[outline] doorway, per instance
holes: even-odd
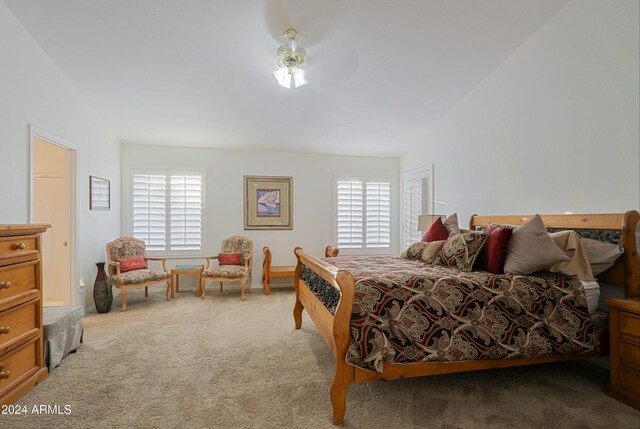
[[[31,222],[50,224],[51,228],[42,235],[42,289],[44,306],[61,306],[74,304],[75,298],[72,286],[75,282],[75,207],[76,201],[75,150],[58,141],[32,133],[32,187]]]

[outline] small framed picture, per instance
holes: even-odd
[[[110,210],[110,181],[106,179],[94,176],[90,176],[90,210]]]
[[[244,230],[259,229],[292,229],[292,177],[244,176]]]

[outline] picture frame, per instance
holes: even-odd
[[[244,230],[289,230],[293,229],[292,215],[292,177],[272,176],[244,176]]]
[[[90,210],[110,210],[110,181],[107,179],[90,175],[90,184],[89,188],[90,192]]]

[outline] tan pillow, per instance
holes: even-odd
[[[401,258],[412,260],[419,260],[429,264],[432,264],[434,260],[446,242],[446,239],[441,241],[427,242],[418,242],[413,244],[400,255]]]
[[[460,234],[461,232],[459,227],[459,223],[457,213],[454,213],[446,218],[443,222],[444,225],[446,229],[450,236],[454,234]]]
[[[441,250],[447,241],[446,239],[441,241],[436,241],[427,243],[428,245],[422,252],[421,256],[421,260],[428,264],[433,264],[434,261],[438,254]]]
[[[581,238],[580,240],[590,262],[593,275],[596,276],[609,269],[624,252],[624,248],[618,245],[587,238]]]
[[[570,259],[569,261],[553,265],[549,269],[549,271],[563,274],[569,276],[574,276],[583,281],[593,281],[594,278],[587,254],[583,247],[579,237],[575,231],[571,230],[566,230],[549,234],[552,239],[555,243]]]
[[[523,224],[514,229],[507,251],[504,268],[505,273],[512,274],[529,274],[542,269],[548,268],[556,264],[569,261],[570,259],[554,242],[549,235],[540,216],[537,214]]]

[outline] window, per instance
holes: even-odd
[[[342,249],[389,249],[391,245],[391,204],[390,200],[391,184],[389,179],[359,178],[337,178],[336,183],[336,222],[337,246]]]
[[[173,252],[197,250],[202,249],[203,172],[160,172],[142,173],[134,172],[132,180],[132,213],[133,217],[132,228],[134,237],[145,241],[148,250]]]

